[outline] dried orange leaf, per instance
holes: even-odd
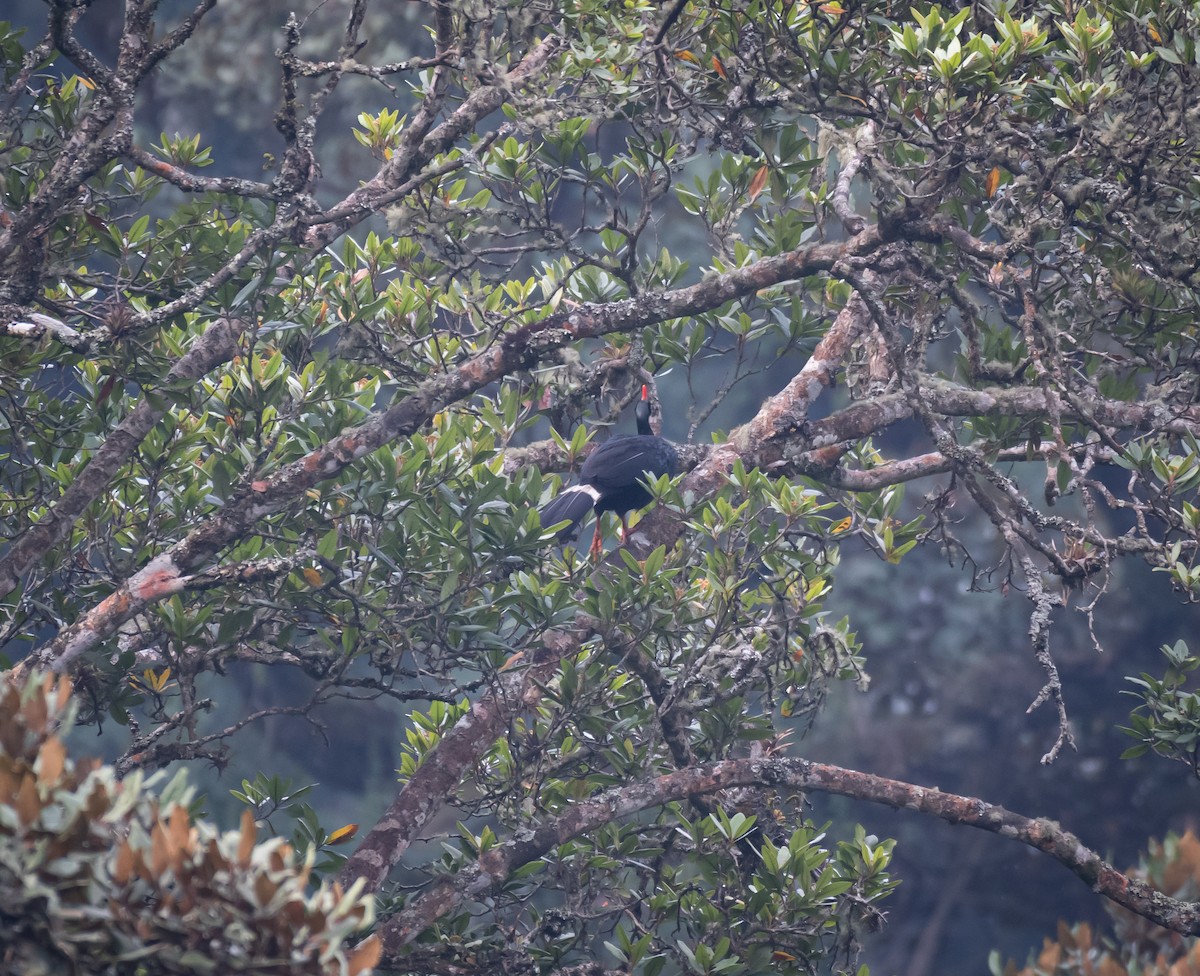
[[[38,767],[38,782],[42,785],[52,785],[57,783],[64,769],[66,752],[65,746],[57,736],[50,736],[40,749]]]
[[[728,76],[722,63],[717,56],[713,55],[711,58],[711,63],[713,68],[720,77],[727,80]]]
[[[378,965],[382,956],[382,945],[378,937],[373,935],[355,948],[349,962],[349,976],[358,976],[368,970],[372,969]]]
[[[985,186],[986,195],[989,199],[995,196],[1000,183],[1000,171],[999,167],[993,167],[986,177]]]
[[[769,168],[765,163],[756,172],[750,183],[748,191],[749,200],[752,202],[760,195],[766,184],[769,174]]]
[[[248,865],[255,844],[257,829],[255,819],[252,812],[248,809],[243,812],[241,820],[241,835],[237,857],[238,863],[242,866]]]
[[[134,864],[134,853],[127,840],[123,840],[118,847],[112,873],[113,880],[119,885],[125,885],[131,877]]]
[[[154,877],[159,878],[164,874],[171,861],[171,855],[170,844],[164,824],[159,820],[155,825],[151,834],[151,857],[150,866]]]
[[[33,776],[27,773],[23,778],[12,805],[16,809],[21,825],[29,825],[38,817],[41,808],[38,798],[37,788]]]
[[[168,831],[171,842],[179,851],[187,851],[191,845],[191,824],[190,817],[185,807],[177,804],[171,811],[168,821]]]

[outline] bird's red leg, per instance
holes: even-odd
[[[620,540],[622,546],[626,545],[628,541],[629,529],[627,521],[626,513],[621,513],[620,516],[621,523]]]
[[[601,528],[602,516],[597,515],[594,536],[590,551],[590,555],[593,561],[599,561],[602,551],[602,541]]]

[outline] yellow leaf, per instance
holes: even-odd
[[[321,585],[323,581],[323,577],[319,570],[312,567],[305,567],[302,572],[305,579],[308,584],[313,587],[317,587]]]
[[[769,174],[768,166],[764,163],[755,174],[750,183],[748,191],[749,200],[752,202],[760,195],[766,184]]]
[[[156,692],[162,692],[166,686],[171,674],[171,670],[169,667],[164,669],[161,674],[157,674],[151,669],[146,669],[143,673],[143,679],[146,686],[152,689]]]
[[[844,15],[847,11],[835,0],[831,2],[823,4],[819,7],[820,11],[835,17]]]
[[[686,61],[695,64],[700,64],[699,60],[691,51],[686,50],[675,51],[675,56],[677,59]]]
[[[1162,38],[1160,33],[1153,24],[1148,24],[1146,29],[1150,37],[1155,43],[1160,44],[1162,43]]]
[[[993,167],[986,177],[985,186],[986,195],[989,199],[995,196],[1000,182],[1000,171],[999,167]]]
[[[847,516],[833,526],[832,531],[833,534],[839,534],[848,531],[851,527],[853,523],[853,516]]]
[[[357,831],[359,825],[356,823],[350,823],[339,828],[333,831],[326,840],[326,844],[332,846],[352,838]]]

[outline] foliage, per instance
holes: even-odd
[[[1161,649],[1168,662],[1168,669],[1161,679],[1143,672],[1139,678],[1127,678],[1140,690],[1128,693],[1142,698],[1142,703],[1131,714],[1129,727],[1122,729],[1139,743],[1125,751],[1125,757],[1131,758],[1142,755],[1151,750],[1156,754],[1184,763],[1200,778],[1200,698],[1195,691],[1186,690],[1187,675],[1200,665],[1200,660],[1190,654],[1186,644],[1181,640],[1172,645],[1164,645]]]
[[[287,19],[275,63],[283,98],[274,118],[238,122],[277,141],[261,172],[239,177],[228,148],[188,132],[145,131],[153,80],[204,40],[213,0],[179,16],[130,0],[113,53],[83,44],[84,5],[52,0],[39,35],[0,24],[0,648],[18,670],[70,672],[87,721],[128,732],[113,769],[122,776],[198,759],[222,768],[262,722],[381,702],[406,717],[394,806],[348,858],[321,865],[381,893],[386,962],[406,971],[569,969],[603,945],[630,972],[796,972],[851,967],[859,935],[878,921],[892,845],[858,828],[827,844],[796,798],[778,795],[764,770],[813,721],[836,682],[869,683],[856,626],[827,608],[847,541],[899,566],[923,542],[968,568],[970,586],[1021,590],[1056,727],[1044,763],[1075,742],[1051,632],[1076,590],[1089,624],[1122,559],[1144,559],[1189,603],[1200,599],[1200,394],[1196,382],[1197,10],[1185,2],[996,0],[958,9],[867,0],[828,3],[479,0],[408,6],[403,31],[366,0],[350,3],[345,25]],[[683,471],[653,484],[654,505],[599,565],[552,544],[536,510],[647,384],[666,434],[682,442]],[[1194,763],[1178,658],[1166,679],[1135,678],[1148,697],[1130,727],[1150,750]],[[296,813],[296,843],[311,857],[339,838],[270,770],[238,791],[254,814]],[[745,757],[761,763],[759,780],[670,794],[671,775]],[[965,547],[955,522],[976,512],[993,527],[994,548]],[[393,61],[367,44],[420,29]]]
[[[299,858],[313,860],[319,853],[323,860],[314,864],[313,873],[317,878],[334,871],[346,861],[345,855],[331,849],[351,840],[357,832],[358,824],[347,824],[327,832],[321,823],[316,810],[307,802],[301,799],[313,789],[312,784],[296,788],[279,777],[259,773],[253,781],[242,780],[242,790],[230,790],[231,794],[250,808],[257,822],[265,823],[274,835],[277,829],[271,817],[285,811],[295,822],[291,843]]]
[[[347,892],[332,884],[306,892],[312,861],[298,862],[291,848],[276,839],[257,844],[253,818],[245,817],[240,831],[221,833],[189,814],[195,796],[181,774],[151,793],[159,777],[144,781],[138,773],[121,780],[97,760],[71,760],[59,732],[71,726],[73,709],[68,681],[41,675],[23,683],[11,679],[0,682],[0,913],[3,917],[5,970],[38,976],[66,971],[140,975],[215,972],[335,974],[365,974],[380,959],[377,939],[350,948],[359,933],[373,921],[372,898],[360,894],[361,885]]]

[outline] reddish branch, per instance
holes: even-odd
[[[339,872],[338,881],[346,887],[362,878],[368,891],[377,890],[423,828],[445,805],[467,773],[503,734],[513,717],[521,710],[532,707],[540,697],[540,689],[563,657],[578,648],[578,640],[563,632],[547,634],[542,652],[525,667],[500,674],[495,688],[475,704],[436,744]]]
[[[695,314],[766,287],[828,271],[843,260],[872,253],[888,242],[879,227],[873,226],[844,242],[811,246],[764,259],[726,274],[712,276],[694,285],[610,303],[580,306],[559,312],[502,336],[501,340],[448,373],[428,379],[386,411],[336,437],[299,460],[235,493],[224,508],[129,578],[105,600],[63,630],[26,660],[26,666],[65,670],[149,604],[172,593],[172,580],[205,564],[252,529],[259,520],[281,510],[322,481],[334,477],[357,460],[397,438],[414,433],[437,412],[511,373],[531,365],[548,352],[580,339],[633,330],[652,323]],[[906,228],[894,223],[893,233],[902,233]]]
[[[380,930],[387,960],[395,964],[402,960],[405,947],[423,931],[449,913],[484,899],[507,883],[515,870],[551,852],[555,847],[575,837],[646,810],[699,794],[710,794],[733,787],[757,787],[826,792],[922,813],[955,824],[966,824],[1025,844],[1056,859],[1098,894],[1170,930],[1187,935],[1200,935],[1200,905],[1173,899],[1118,871],[1071,833],[1050,820],[1028,818],[986,802],[844,768],[797,759],[733,759],[686,769],[613,789],[566,809],[557,818],[515,833],[512,839],[480,855],[478,860],[451,877],[439,878],[405,909],[385,921]]]
[[[234,355],[238,338],[249,324],[229,319],[220,319],[213,323],[168,373],[166,382],[154,397],[144,397],[107,438],[75,480],[37,524],[27,529],[0,560],[0,596],[9,593],[19,584],[21,576],[32,564],[66,537],[75,521],[102,492],[147,435],[161,419],[174,399],[170,392],[201,377]]]
[[[767,400],[757,412],[754,418],[736,430],[729,438],[743,455],[760,454],[765,467],[771,466],[772,460],[764,453],[778,448],[779,442],[793,434],[807,422],[811,404],[823,391],[831,386],[852,344],[869,323],[864,306],[855,294],[840,312],[803,367],[782,391]]]

